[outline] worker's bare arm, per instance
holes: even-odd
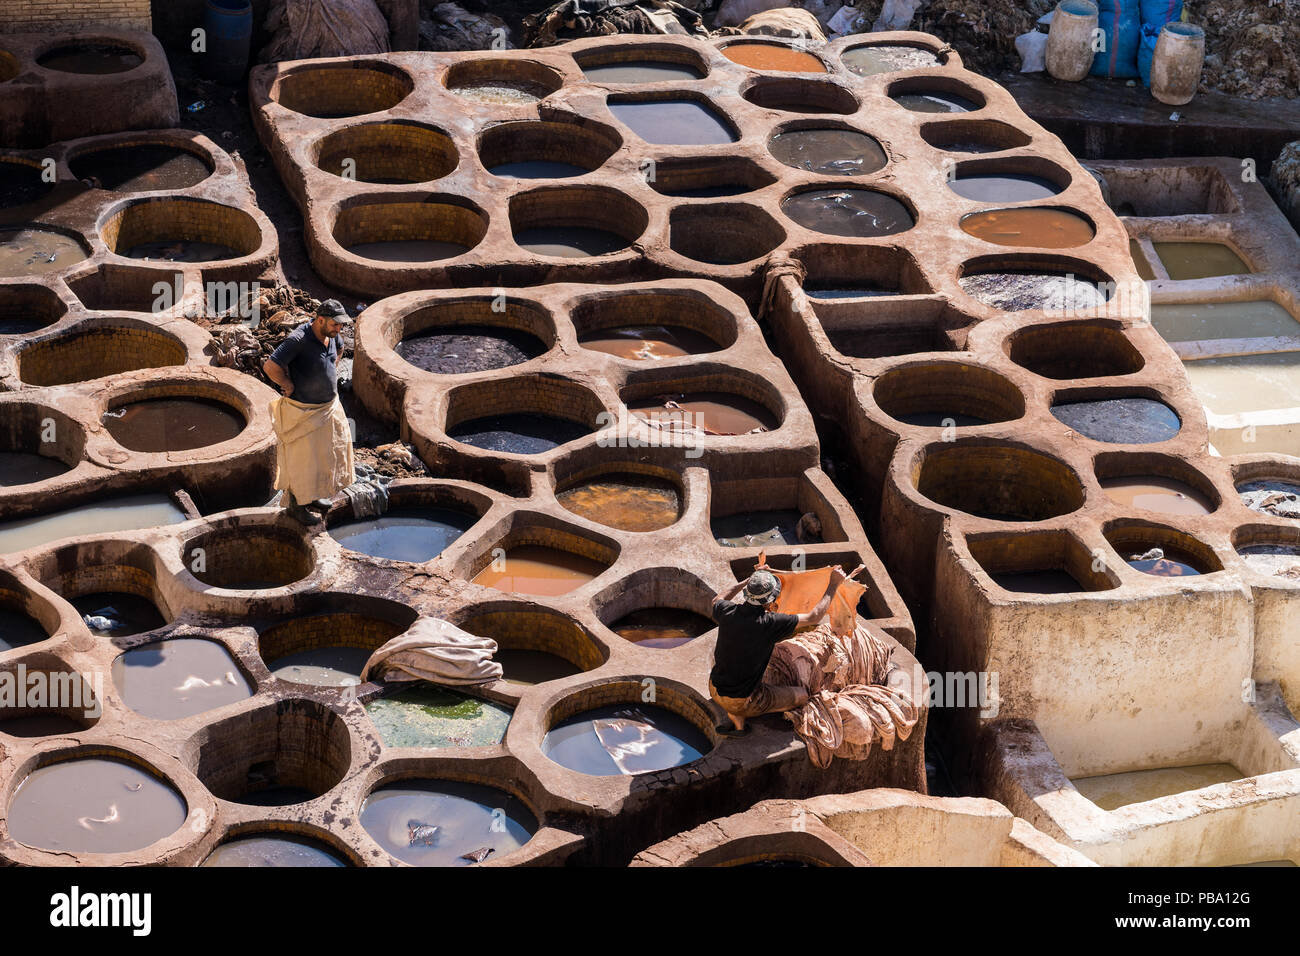
[[[283,394],[287,397],[291,395],[294,389],[292,381],[287,371],[269,357],[264,363],[263,369],[268,378],[278,386]]]

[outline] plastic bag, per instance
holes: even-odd
[[[1140,0],[1140,11],[1142,23],[1138,57],[1138,68],[1144,86],[1150,88],[1151,66],[1153,57],[1160,33],[1166,23],[1180,21],[1183,13],[1183,0]]]
[[[1019,35],[1015,41],[1016,50],[1021,58],[1021,67],[1020,72],[1025,73],[1043,72],[1046,68],[1045,55],[1049,36],[1036,30]]]
[[[1141,9],[1139,0],[1097,0],[1099,11],[1099,29],[1104,33],[1105,47],[1095,55],[1091,75],[1123,78],[1130,78],[1139,76],[1137,60],[1141,37]]]

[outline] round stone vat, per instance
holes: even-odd
[[[212,640],[196,638],[173,638],[127,650],[115,659],[112,666],[112,680],[127,707],[140,715],[160,720],[177,720],[250,698],[256,690],[238,662],[222,644]]]
[[[271,92],[271,98],[285,108],[306,115],[321,118],[338,118],[358,116],[392,109],[408,96],[414,88],[413,80],[403,71],[383,62],[358,60],[350,62],[300,68],[278,80]]]
[[[997,586],[1005,591],[1018,594],[1069,594],[1110,590],[1118,586],[1118,576],[1114,571],[1094,562],[1094,555],[1077,539],[1063,531],[1018,532],[985,534],[966,539],[972,557]]]
[[[27,224],[18,224],[10,226],[0,226],[0,278],[17,278],[58,273],[89,258],[91,250],[79,234],[50,227]]]
[[[499,310],[496,298],[480,296],[441,301],[401,316],[387,331],[386,336],[399,356],[415,367],[434,374],[466,374],[513,366],[540,356],[554,346],[556,338],[554,321],[549,312],[537,305],[513,298],[508,299],[503,310]]]
[[[714,352],[733,345],[738,335],[735,316],[694,290],[613,291],[586,296],[571,308],[570,314],[579,342],[586,349],[607,353],[629,361],[646,362]]]
[[[36,60],[38,66],[52,71],[88,75],[106,75],[127,72],[144,63],[144,55],[138,50],[124,43],[106,41],[102,42],[81,41],[59,45],[38,54]]]
[[[271,867],[279,868],[346,867],[352,865],[342,854],[322,843],[294,833],[262,833],[245,831],[238,836],[219,845],[200,865],[204,867],[227,868]]]
[[[494,601],[471,607],[457,625],[467,632],[496,641],[499,649],[494,659],[503,665],[505,682],[527,686],[563,678],[599,667],[608,658],[608,652],[584,628],[569,617],[536,605],[523,605],[506,601]]]
[[[455,197],[447,197],[446,201],[402,202],[390,201],[369,201],[353,203],[341,209],[333,228],[333,239],[354,256],[384,262],[429,262],[457,257],[476,247],[487,233],[488,217],[476,207]]]
[[[1267,525],[1246,524],[1233,531],[1232,546],[1251,571],[1276,579],[1277,583],[1300,584],[1300,528],[1285,528]]]
[[[6,817],[10,837],[22,844],[44,850],[68,853],[120,853],[142,849],[175,832],[183,823],[189,810],[180,792],[144,761],[110,750],[101,754],[49,759],[22,779],[11,797]]]
[[[413,747],[427,749],[482,747],[499,745],[504,739],[513,711],[507,707],[426,682],[419,682],[394,691],[365,704],[366,713],[374,724],[385,746],[395,748]]]
[[[1037,201],[1052,198],[1066,190],[1072,184],[1073,176],[1068,170],[1049,160],[1034,156],[975,158],[957,162],[947,180],[948,188],[965,199],[984,204],[1011,204]]]
[[[759,431],[771,431],[780,427],[785,413],[779,398],[767,384],[738,377],[715,376],[698,384],[690,380],[658,383],[646,382],[625,387],[620,395],[632,416],[646,423],[646,427],[675,436],[679,432],[691,437],[743,435]]]
[[[48,557],[42,582],[74,607],[92,634],[115,638],[153,630],[164,625],[170,618],[154,575],[155,553],[146,546],[120,542],[95,545],[67,545]]]
[[[597,615],[607,628],[620,637],[642,648],[664,650],[682,646],[711,631],[717,626],[708,615],[715,591],[692,573],[673,567],[641,569],[598,593],[594,603]]]
[[[574,56],[587,81],[608,85],[700,80],[709,74],[708,65],[697,52],[685,47],[661,43],[630,43],[625,40],[607,49],[599,47]]]
[[[116,376],[133,370],[185,365],[188,357],[186,347],[179,338],[145,321],[111,318],[99,320],[99,324],[82,323],[64,335],[31,344],[21,349],[17,355],[19,378],[26,384],[42,388]]]
[[[443,77],[443,85],[454,94],[477,103],[492,106],[525,106],[535,103],[559,89],[563,83],[563,76],[557,71],[540,63],[521,59],[476,58],[461,61],[450,66]]]
[[[556,596],[565,594],[582,587],[605,571],[615,560],[617,552],[612,548],[570,533],[541,528],[531,529],[532,533],[518,536],[527,539],[519,542],[503,542],[475,562],[478,569],[472,578],[473,583],[514,594],[538,596]]]
[[[1024,328],[1012,334],[1007,341],[1008,353],[1013,361],[1037,375],[1056,380],[1069,380],[1134,374],[1144,367],[1146,360],[1118,325],[1101,321],[1084,321]]]
[[[390,121],[349,126],[326,135],[314,147],[315,164],[324,171],[353,181],[394,185],[424,183],[440,179],[455,170],[459,161],[457,149],[449,136],[439,129],[411,121]]]
[[[1192,535],[1172,528],[1146,523],[1136,519],[1119,519],[1105,524],[1103,532],[1107,540],[1124,561],[1136,570],[1154,577],[1181,577],[1212,573],[1222,570],[1223,566],[1213,549]]]
[[[36,653],[16,659],[0,672],[0,682],[10,690],[0,696],[0,733],[14,738],[33,738],[75,734],[94,726],[102,714],[102,702],[97,696],[91,682],[62,659],[52,654]],[[0,650],[6,646],[6,620],[16,615],[0,606]],[[44,640],[44,630],[33,620],[21,614],[29,623],[24,625],[38,630]],[[15,693],[20,686],[22,693]]]
[[[723,56],[735,63],[756,70],[778,72],[827,73],[828,69],[823,61],[815,55],[784,44],[757,40],[740,40],[729,43],[721,48]]]
[[[915,215],[903,201],[884,192],[859,188],[814,188],[793,192],[781,204],[782,212],[795,223],[817,233],[855,238],[873,238],[907,231],[915,225]]]
[[[521,455],[543,454],[591,433],[605,410],[595,394],[577,383],[548,376],[520,376],[506,381],[477,382],[458,387],[449,394],[445,431],[450,438],[465,445],[491,452]]]
[[[888,163],[888,156],[878,140],[863,132],[841,125],[830,125],[831,121],[825,121],[820,126],[813,121],[799,121],[779,128],[768,140],[768,151],[780,162],[788,167],[826,175],[851,176],[867,175],[883,169]]]
[[[29,607],[30,596],[15,580],[4,575],[0,580],[0,654],[19,648],[43,642],[52,635]]]
[[[114,400],[114,404],[103,413],[102,422],[107,431],[121,447],[141,453],[179,452],[217,445],[237,437],[248,424],[243,412],[227,401],[203,395],[187,395],[178,387],[175,395],[133,398],[126,396]]]
[[[1004,443],[970,440],[929,445],[913,464],[912,479],[919,493],[939,505],[989,520],[1016,522],[1040,521],[1077,511],[1084,504],[1084,491],[1077,476],[1062,462],[1036,451]]]
[[[265,629],[259,634],[259,651],[274,677],[291,683],[323,687],[355,686],[361,683],[361,675],[368,658],[385,643],[407,630],[417,617],[414,611],[402,605],[380,599],[359,600],[357,611],[342,611],[294,617]]]
[[[121,192],[174,191],[190,188],[208,178],[215,169],[211,157],[196,146],[192,148],[172,143],[141,142],[87,148],[76,151],[69,159],[70,170],[77,179],[95,188]]]
[[[901,44],[863,44],[853,46],[841,52],[840,57],[842,63],[851,72],[860,76],[869,76],[906,70],[939,67],[946,63],[946,57],[924,47]]]
[[[110,252],[127,258],[199,263],[237,259],[253,255],[263,246],[261,228],[253,217],[240,209],[203,199],[159,197],[132,202],[111,214],[101,229],[101,235]]]
[[[465,866],[504,856],[526,844],[538,828],[537,818],[523,801],[508,792],[477,783],[416,777],[390,781],[371,791],[361,805],[359,820],[371,837],[391,856],[413,866]]]
[[[991,308],[1002,312],[1045,311],[1062,314],[1087,312],[1105,305],[1112,293],[1113,286],[1110,279],[1094,267],[1084,262],[1060,257],[1040,257],[1022,255],[1014,258],[982,257],[964,263],[958,283],[965,294]]]
[[[679,477],[666,470],[628,466],[614,466],[606,468],[589,469],[565,480],[556,490],[557,501],[567,510],[581,517],[618,530],[639,532],[661,530],[677,522],[683,511],[684,494]]]
[[[521,248],[538,256],[568,258],[580,258],[601,256],[623,250],[642,236],[649,222],[648,213],[639,203],[617,190],[593,186],[541,188],[510,197],[509,214],[514,240]]]
[[[974,112],[983,108],[987,104],[984,95],[971,86],[951,78],[931,76],[914,76],[891,83],[885,92],[895,103],[912,112],[945,114]]]
[[[852,114],[858,110],[859,102],[852,92],[836,83],[784,77],[765,77],[757,79],[744,90],[743,96],[748,102],[765,109],[789,112],[806,113]]]
[[[1074,248],[1091,242],[1095,235],[1095,229],[1090,219],[1070,209],[1054,207],[1034,207],[991,210],[968,214],[959,223],[965,233],[995,245],[1041,248]]]
[[[615,119],[646,143],[656,145],[701,146],[729,144],[739,140],[739,133],[729,119],[701,94],[673,91],[659,94],[618,94],[607,97],[608,107]]]
[[[670,247],[677,253],[689,259],[716,265],[734,265],[748,262],[766,256],[786,239],[785,230],[762,208],[744,203],[712,203],[677,206],[670,213]]]
[[[578,176],[600,168],[622,145],[622,138],[610,127],[588,121],[566,120],[527,120],[502,123],[487,128],[479,137],[479,157],[484,167],[496,176],[520,179],[548,179]]]
[[[551,708],[545,720],[547,731],[540,748],[545,756],[568,769],[592,776],[627,776],[662,771],[694,762],[712,750],[712,721],[704,707],[692,697],[662,684],[657,686],[655,704],[641,702],[640,683],[620,682],[587,688],[562,699]]]
[[[647,177],[649,185],[660,194],[681,198],[715,198],[746,194],[777,182],[774,176],[751,160],[739,157],[717,158],[671,158],[656,162],[652,177]]]
[[[67,307],[52,290],[45,286],[33,284],[7,284],[0,287],[0,336],[13,335],[24,335],[48,327],[63,317],[67,311]]]
[[[969,119],[929,121],[921,126],[920,135],[930,145],[947,152],[980,154],[1020,148],[1030,145],[1032,137],[1021,129],[996,120]]]
[[[0,208],[17,207],[40,200],[53,189],[53,183],[45,181],[43,167],[38,163],[21,157],[6,157],[0,160]]]
[[[203,727],[186,744],[181,755],[207,789],[218,799],[254,806],[286,806],[305,802],[328,793],[344,778],[351,764],[351,743],[346,723],[336,712],[318,702],[302,699],[282,699],[272,704],[216,721]]]
[[[873,396],[880,409],[899,422],[918,427],[968,427],[1019,419],[1025,414],[1024,396],[1014,384],[996,373],[982,367],[950,362],[927,362],[893,369],[876,379],[873,388]]]
[[[29,485],[62,475],[82,462],[85,441],[83,427],[65,414],[45,406],[32,403],[8,404],[0,426],[0,488]]]
[[[409,505],[391,508],[380,517],[343,522],[330,527],[330,535],[347,550],[389,560],[417,563],[423,563],[434,559],[459,538],[478,520],[478,515],[445,507]]]
[[[273,524],[244,525],[232,524],[205,531],[186,541],[182,547],[182,563],[201,583],[214,587],[239,590],[260,590],[287,586],[305,578],[315,569],[315,558],[311,547],[304,539],[300,530]]]
[[[1051,407],[1052,415],[1073,430],[1095,441],[1117,444],[1150,444],[1166,441],[1176,437],[1182,427],[1178,414],[1161,401],[1141,396],[1117,396],[1101,392],[1096,397],[1060,398]]]

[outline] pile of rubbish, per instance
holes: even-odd
[[[523,17],[522,28],[523,47],[547,46],[575,39],[620,34],[661,34],[687,35],[705,38],[713,35],[699,12],[673,0],[562,0],[542,12]]]
[[[428,469],[417,455],[412,445],[397,441],[371,448],[358,444],[354,446],[354,467],[358,475],[363,474],[363,469],[368,469],[370,476],[383,479],[414,478],[428,477],[429,473]]]
[[[457,3],[421,1],[420,9],[419,37],[421,50],[439,52],[510,48],[510,28],[504,19],[490,12],[474,13]]]
[[[375,54],[390,52],[390,25],[374,0],[272,0],[264,26],[272,38],[260,53],[260,62],[271,63],[303,59]]]
[[[1293,98],[1300,95],[1300,0],[1185,0],[1188,20],[1203,27],[1206,33],[1206,57],[1201,82],[1201,89],[1252,99],[1277,96]]]

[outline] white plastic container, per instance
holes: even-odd
[[[1162,28],[1153,56],[1151,71],[1151,94],[1160,102],[1171,105],[1183,105],[1191,101],[1198,88],[1205,55],[1205,34],[1201,27],[1181,22],[1169,22]]]
[[[1071,82],[1078,82],[1088,75],[1094,59],[1093,40],[1094,32],[1098,26],[1098,7],[1090,0],[1063,0],[1057,5],[1050,27],[1046,50],[1046,70],[1054,78]]]

